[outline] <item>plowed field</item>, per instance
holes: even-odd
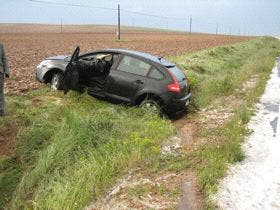
[[[58,26],[34,25],[12,25],[2,24],[0,27],[0,42],[4,44],[12,76],[5,84],[5,94],[25,94],[30,90],[38,88],[41,84],[36,81],[34,72],[35,68],[44,58],[55,55],[64,54],[68,55],[72,53],[76,46],[80,46],[82,52],[104,48],[124,48],[146,52],[164,56],[175,55],[195,51],[212,47],[234,43],[251,39],[249,37],[197,34],[189,35],[185,33],[180,33],[164,31],[153,31],[136,29],[134,30],[126,28],[123,32],[122,37],[122,41],[117,41],[114,27],[94,27],[90,26],[86,27],[63,26],[63,31],[61,34]]]

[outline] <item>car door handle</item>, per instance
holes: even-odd
[[[136,80],[135,83],[138,84],[145,84],[140,80]]]

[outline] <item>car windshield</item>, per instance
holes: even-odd
[[[69,62],[70,62],[71,58],[71,56],[68,56],[64,58],[64,61]]]

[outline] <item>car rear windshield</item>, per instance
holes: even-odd
[[[176,78],[180,83],[182,81],[185,80],[185,76],[183,72],[176,66],[171,66],[173,67],[168,67],[168,68],[171,72]]]

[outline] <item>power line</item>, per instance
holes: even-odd
[[[123,10],[124,9],[120,10],[127,13],[130,13],[140,15],[151,17],[159,18],[164,19],[171,19],[176,20],[185,21],[185,18],[180,18],[172,17],[164,16],[154,15],[146,13],[139,12],[135,11]]]
[[[100,7],[89,5],[80,4],[64,3],[54,2],[50,1],[38,0],[30,0],[28,1],[34,2],[46,4],[56,5],[65,6],[79,7],[88,8],[92,8],[106,10],[117,11],[117,9],[113,8],[104,7]]]
[[[118,9],[106,7],[100,7],[89,5],[80,4],[64,3],[55,2],[51,1],[39,0],[30,0],[28,1],[34,2],[48,4],[54,5],[67,6],[77,7],[90,8],[100,9],[113,11],[117,11]],[[170,17],[166,16],[152,15],[152,14],[135,11],[121,9],[122,12],[139,15],[150,17],[158,18],[163,19],[170,19],[184,21],[186,20],[184,18]]]
[[[119,16],[119,12],[137,15],[147,17],[157,18],[159,19],[170,20],[181,21],[186,22],[186,18],[181,18],[168,16],[164,16],[153,14],[151,14],[143,12],[135,11],[124,9],[113,8],[107,7],[93,6],[89,4],[88,4],[66,3],[54,1],[44,0],[28,0],[31,2],[45,4],[62,6],[79,7],[91,9],[97,9],[111,11],[117,12]],[[196,25],[203,25],[207,27],[211,27],[216,26],[216,34],[218,34],[220,30],[221,26],[217,23],[211,23],[206,21],[200,22],[202,21],[198,19],[197,21],[196,19]],[[191,35],[192,31],[193,20],[190,16],[189,28],[189,32]],[[230,28],[229,33],[231,36],[232,31],[231,27]],[[133,26],[134,24],[134,18],[133,20]]]

